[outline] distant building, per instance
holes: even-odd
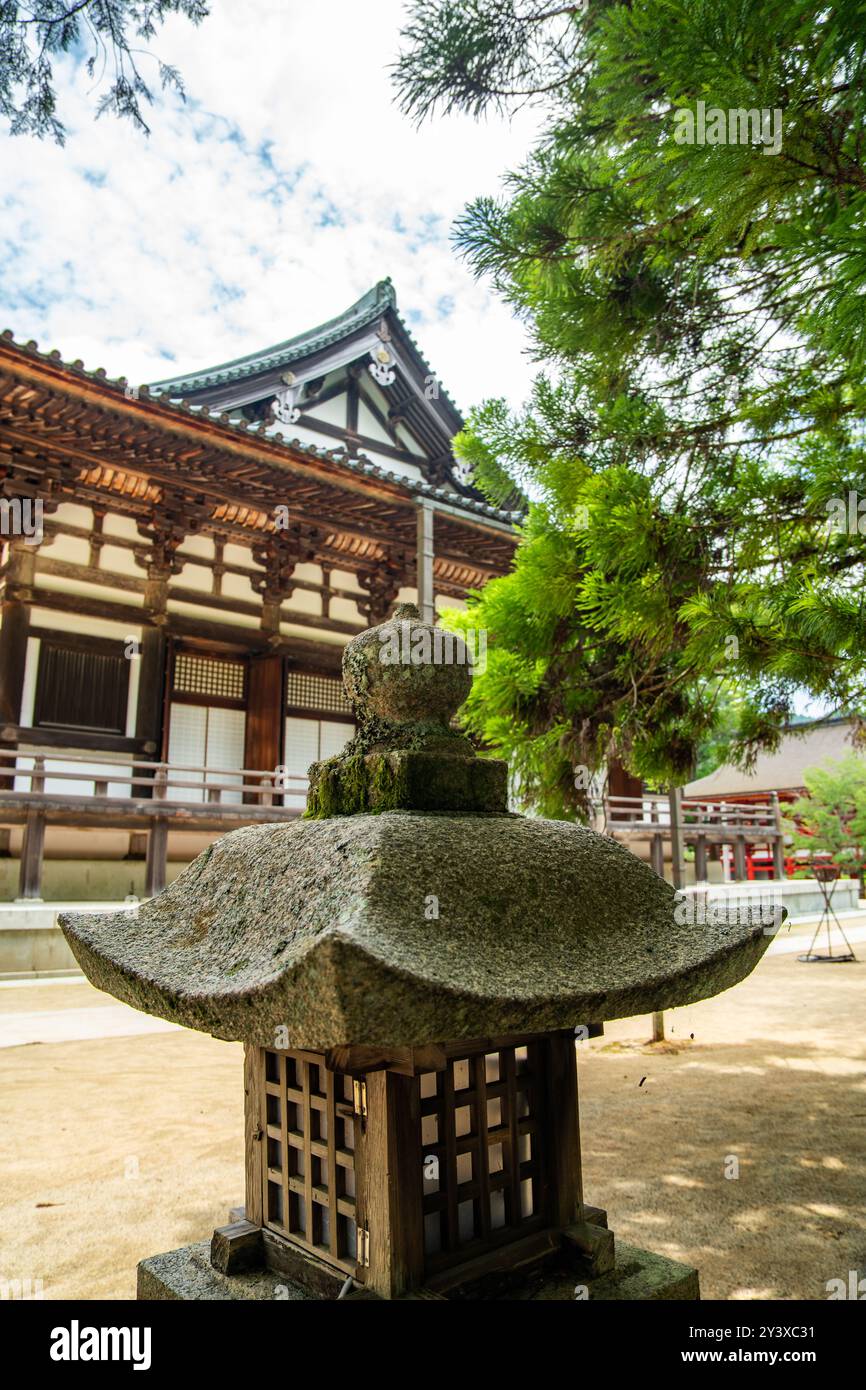
[[[830,760],[841,760],[855,751],[852,744],[853,721],[846,718],[834,718],[815,724],[804,724],[801,732],[795,724],[784,735],[777,751],[759,753],[753,772],[745,773],[729,764],[724,764],[709,774],[688,784],[683,791],[684,798],[729,800],[741,803],[766,800],[770,793],[777,792],[780,801],[794,801],[806,791],[805,772]]]

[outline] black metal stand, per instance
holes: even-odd
[[[814,963],[818,962],[837,963],[856,961],[855,953],[833,908],[831,901],[839,875],[837,870],[832,874],[825,870],[817,869],[815,875],[820,885],[824,902],[824,909],[820,920],[813,936],[808,952],[798,957],[798,961],[804,963]],[[832,954],[831,929],[832,922],[835,922],[847,950],[846,954]],[[827,953],[822,955],[813,949],[823,926],[827,931]]]

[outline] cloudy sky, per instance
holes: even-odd
[[[387,68],[397,54],[403,5],[397,0],[315,0],[212,0],[212,13],[199,29],[174,18],[157,37],[152,50],[181,69],[189,100],[160,96],[150,114],[150,138],[112,117],[93,118],[95,95],[86,74],[71,56],[57,65],[60,116],[68,128],[67,146],[0,133],[0,319],[15,335],[137,383],[212,364],[278,342],[341,311],[379,279],[391,275],[402,314],[454,399],[463,409],[491,394],[522,400],[529,376],[523,334],[486,285],[477,285],[450,247],[449,228],[468,198],[499,190],[501,173],[520,162],[532,137],[532,116],[481,123],[453,117],[416,130],[397,111]]]

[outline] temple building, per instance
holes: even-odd
[[[385,618],[397,601],[416,602],[427,619],[510,567],[518,514],[493,508],[463,477],[450,446],[462,418],[397,312],[394,290],[386,279],[341,315],[318,328],[234,361],[137,388],[5,334],[0,337],[0,539],[3,543],[0,643],[0,895],[5,899],[114,899],[156,892],[214,838],[240,825],[298,816],[304,808],[307,766],[339,752],[354,730],[340,679],[341,650],[352,636]]]

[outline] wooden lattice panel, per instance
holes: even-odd
[[[355,1273],[357,1250],[355,1187],[355,1128],[352,1079],[327,1069],[320,1054],[303,1052],[263,1050],[266,1160],[263,1171],[264,1225],[350,1273]]]
[[[286,694],[286,703],[289,708],[314,710],[319,712],[346,714],[351,713],[351,706],[346,696],[341,678],[296,671],[289,671],[287,675]]]
[[[425,1267],[429,1272],[469,1258],[475,1253],[525,1235],[546,1223],[546,1192],[542,1162],[543,1110],[545,1093],[541,1044],[531,1042],[449,1060],[444,1071],[424,1073],[418,1078],[423,1186]]]
[[[245,694],[245,664],[241,661],[203,656],[179,651],[175,656],[173,675],[173,693],[229,701],[243,702]]]

